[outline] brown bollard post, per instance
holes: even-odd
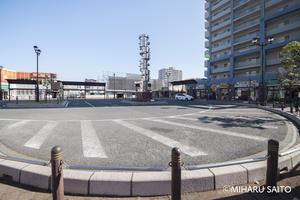
[[[179,149],[175,147],[175,148],[172,149],[172,159],[171,163],[172,171],[172,177],[171,196],[171,200],[181,200],[181,162],[180,153]]]
[[[64,198],[64,190],[63,171],[63,152],[61,147],[57,146],[56,146],[52,148],[51,153],[51,158],[52,176],[52,192],[53,200],[63,200]]]
[[[266,183],[266,187],[272,187],[270,188],[277,187],[278,169],[278,165],[279,147],[279,142],[275,140],[271,139],[268,142],[268,155],[267,164]]]

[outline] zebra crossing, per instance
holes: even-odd
[[[202,149],[201,145],[195,145],[196,139],[180,138],[175,130],[179,128],[189,130],[185,132],[192,132],[200,138],[203,136],[207,135],[213,138],[214,137],[222,136],[234,141],[235,138],[251,142],[252,141],[264,143],[269,139],[269,136],[264,136],[252,135],[251,133],[235,132],[231,130],[219,129],[213,128],[215,127],[204,126],[200,123],[196,125],[188,122],[191,121],[198,122],[198,117],[207,112],[207,110],[195,113],[161,117],[129,119],[113,119],[104,121],[90,120],[75,120],[71,122],[77,124],[80,128],[74,132],[73,137],[78,137],[81,141],[79,146],[76,142],[76,148],[74,145],[74,149],[80,149],[83,157],[93,159],[108,159],[113,157],[112,153],[106,150],[105,146],[114,144],[106,144],[104,139],[105,129],[95,128],[96,125],[103,124],[108,122],[113,123],[114,130],[121,134],[125,129],[128,132],[132,132],[150,140],[153,143],[158,144],[170,149],[175,146],[180,148],[183,154],[192,158],[196,158],[208,156],[212,153],[210,150]],[[42,123],[34,134],[22,136],[25,141],[22,145],[23,147],[37,151],[44,148],[45,145],[49,147],[49,137],[56,134],[60,124],[66,123],[64,121],[40,120]],[[5,126],[0,127],[0,135],[4,134],[11,138],[15,135],[14,130],[19,129],[25,129],[31,126],[33,122],[38,124],[38,120],[12,120]],[[160,129],[154,130],[144,126],[143,122],[147,121],[152,124],[152,127],[160,126],[166,128],[161,132]],[[72,142],[72,138],[64,138],[65,142]],[[265,125],[266,128],[274,129],[275,126],[269,125]],[[167,129],[170,132],[174,131],[174,134],[164,134]],[[105,135],[106,139],[109,138],[109,135]],[[64,132],[60,130],[60,134]],[[132,142],[128,141],[129,145]]]

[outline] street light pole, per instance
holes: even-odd
[[[261,53],[261,79],[260,90],[260,96],[259,94],[261,104],[265,105],[265,96],[266,98],[265,89],[266,89],[265,86],[264,69],[265,67],[264,52],[265,46],[272,43],[274,40],[274,38],[273,37],[269,37],[267,40],[267,44],[266,42],[260,42],[260,39],[258,38],[253,38],[251,42],[252,42],[253,45],[256,45],[261,47],[260,51]]]
[[[37,56],[37,67],[36,71],[37,73],[36,77],[37,75],[36,80],[36,102],[39,102],[39,62],[38,58],[41,52],[41,50],[36,46],[33,47]]]
[[[113,73],[114,81],[113,79],[114,83],[114,100],[115,98],[115,73]]]
[[[167,82],[168,94],[168,98],[170,98],[170,94],[169,85],[169,77],[171,74],[171,73],[167,71],[166,76],[167,74]]]

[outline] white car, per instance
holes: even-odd
[[[185,94],[181,93],[177,93],[175,96],[176,101],[177,100],[181,100],[190,101],[194,99],[192,96]]]

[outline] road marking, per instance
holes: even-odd
[[[39,130],[39,132],[26,142],[24,145],[26,147],[37,149],[40,149],[41,146],[49,135],[57,125],[57,122],[55,121],[51,121],[49,122]]]
[[[85,103],[92,107],[96,107],[95,106],[85,100],[84,101]]]
[[[107,156],[99,140],[95,130],[93,127],[92,122],[89,120],[84,120],[82,121],[81,122],[81,129],[82,143],[83,153],[84,157],[90,157],[97,158],[95,157],[103,158],[107,158]]]
[[[163,144],[172,148],[174,147],[178,147],[184,153],[192,157],[200,156],[204,156],[207,155],[207,154],[193,147],[188,146],[180,143],[174,140],[156,133],[147,129],[142,128],[134,125],[130,123],[120,120],[112,120],[115,122],[136,132],[152,139]]]
[[[70,102],[68,101],[66,102],[64,107],[67,108],[68,107]]]
[[[155,122],[165,123],[166,124],[178,126],[187,128],[200,130],[209,132],[213,132],[214,133],[227,135],[236,137],[240,137],[249,139],[261,141],[265,141],[269,139],[267,138],[266,138],[258,136],[253,136],[240,133],[236,133],[231,131],[219,130],[211,128],[206,127],[202,127],[191,125],[174,122],[157,119],[146,119]],[[202,132],[204,133],[206,132]]]
[[[8,130],[9,129],[17,128],[26,124],[30,121],[28,120],[21,120],[23,121],[19,121],[8,126]]]

